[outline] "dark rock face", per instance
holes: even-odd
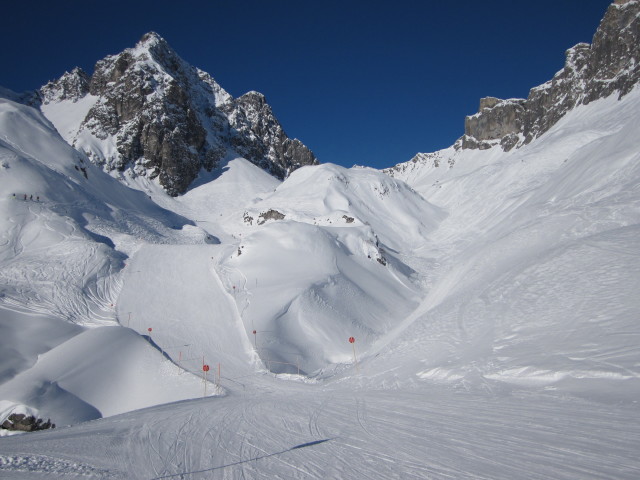
[[[273,209],[269,209],[268,211],[260,213],[258,219],[257,224],[260,225],[264,224],[267,220],[281,220],[285,218],[285,215],[278,211]]]
[[[222,106],[222,110],[227,114],[231,128],[231,142],[237,152],[279,178],[285,178],[294,170],[304,165],[316,164],[317,160],[311,151],[298,140],[288,138],[281,125],[273,114],[271,107],[267,104],[264,96],[257,92],[250,92]]]
[[[465,135],[462,141],[463,148],[490,148],[491,144],[484,141],[489,140],[501,140],[505,137],[517,134],[523,129],[522,121],[525,108],[525,100],[520,100],[504,101],[493,97],[487,97],[480,100],[480,113],[473,116],[466,117],[465,122]]]
[[[80,128],[99,140],[115,142],[115,151],[107,152],[85,148],[76,141],[75,146],[84,150],[91,159],[108,170],[131,170],[136,174],[157,178],[170,195],[183,194],[202,168],[210,171],[225,156],[233,151],[282,179],[299,166],[318,163],[313,153],[299,141],[289,139],[261,94],[251,92],[235,100],[210,75],[184,62],[159,35],[152,32],[144,36],[134,48],[99,61],[91,78],[78,69],[43,87],[41,93],[44,104],[70,99],[75,100],[89,94],[98,98],[87,114]]]
[[[49,419],[45,422],[41,419],[37,419],[33,416],[27,416],[23,414],[14,414],[16,413],[10,415],[2,424],[0,427],[7,430],[28,432],[55,428],[55,424],[52,424]]]
[[[527,99],[502,100],[490,97],[481,100],[479,112],[465,119],[465,134],[459,141],[460,147],[484,149],[500,144],[505,151],[528,143],[544,133],[569,111],[580,104],[586,104],[617,92],[620,98],[630,92],[640,78],[640,0],[616,0],[608,9],[596,32],[591,45],[582,42],[567,51],[564,68],[549,81],[531,90]]]

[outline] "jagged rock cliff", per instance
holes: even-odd
[[[61,78],[54,82],[50,82],[39,90],[44,103],[49,103],[58,102],[68,100],[75,102],[89,93],[90,78],[81,68],[75,68],[70,72],[65,72]]]
[[[313,153],[299,141],[288,138],[263,96],[253,91],[234,100],[209,74],[187,64],[157,33],[145,34],[135,47],[97,62],[92,77],[78,68],[43,87],[40,92],[44,111],[56,125],[53,111],[57,116],[66,104],[69,112],[82,113],[73,132],[61,132],[74,146],[109,171],[130,169],[134,174],[157,178],[170,195],[177,195],[185,191],[201,169],[211,170],[227,153],[236,152],[281,179],[300,166],[318,163]],[[85,105],[84,110],[70,104]]]
[[[313,154],[300,140],[288,138],[262,94],[252,91],[240,97],[233,102],[228,102],[221,106],[221,110],[227,114],[232,130],[231,142],[238,153],[281,179],[301,165],[308,165],[317,163]]]
[[[459,147],[485,149],[500,144],[505,151],[529,143],[544,133],[569,111],[580,104],[587,104],[597,99],[606,97],[616,92],[620,98],[627,94],[640,80],[640,0],[616,0],[608,9],[593,38],[592,44],[581,43],[566,51],[565,66],[551,80],[531,90],[527,99],[516,99],[502,100],[491,97],[481,99],[478,113],[465,119],[465,133],[458,143]]]

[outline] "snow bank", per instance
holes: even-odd
[[[102,327],[87,330],[39,356],[37,363],[32,368],[17,375],[11,380],[0,385],[0,398],[16,401],[38,409],[40,415],[51,419],[58,425],[70,424],[138,409],[153,405],[202,396],[204,392],[201,380],[193,375],[186,373],[167,360],[163,360],[160,352],[130,329],[118,327]]]

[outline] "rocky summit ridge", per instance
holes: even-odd
[[[580,43],[566,51],[565,65],[550,81],[531,89],[527,99],[512,99],[504,100],[492,97],[481,98],[479,112],[465,118],[465,133],[456,143],[457,147],[467,149],[487,149],[499,144],[506,151],[527,144],[544,133],[574,107],[617,93],[621,99],[640,81],[640,0],[616,0],[608,8],[590,44]]]
[[[319,163],[313,153],[299,140],[289,138],[262,94],[251,92],[235,99],[207,73],[186,63],[159,34],[151,32],[142,37],[136,46],[98,61],[91,76],[77,68],[42,87],[39,91],[44,112],[59,111],[81,112],[73,132],[66,132],[66,140],[108,171],[130,171],[134,174],[156,178],[170,195],[183,194],[202,169],[210,171],[227,155],[236,154],[245,158],[282,180],[300,166]],[[84,110],[76,105],[86,105]]]

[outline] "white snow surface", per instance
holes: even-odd
[[[89,111],[100,98],[89,94],[75,101],[69,100],[60,100],[56,102],[45,103],[41,107],[42,112],[46,117],[54,126],[67,143],[73,144],[76,139],[82,123],[86,117]]]
[[[405,166],[392,178],[371,169],[346,169],[330,164],[299,169],[281,184],[244,159],[230,158],[216,171],[202,176],[182,198],[167,197],[155,182],[142,177],[111,178],[66,144],[42,113],[7,100],[0,101],[0,414],[29,411],[58,423],[56,430],[0,437],[0,478],[229,478],[634,479],[640,477],[640,408],[640,323],[640,88],[618,101],[616,95],[575,109],[535,142],[506,154],[497,148],[481,151],[447,149]],[[206,384],[201,380],[203,363],[210,366]]]

